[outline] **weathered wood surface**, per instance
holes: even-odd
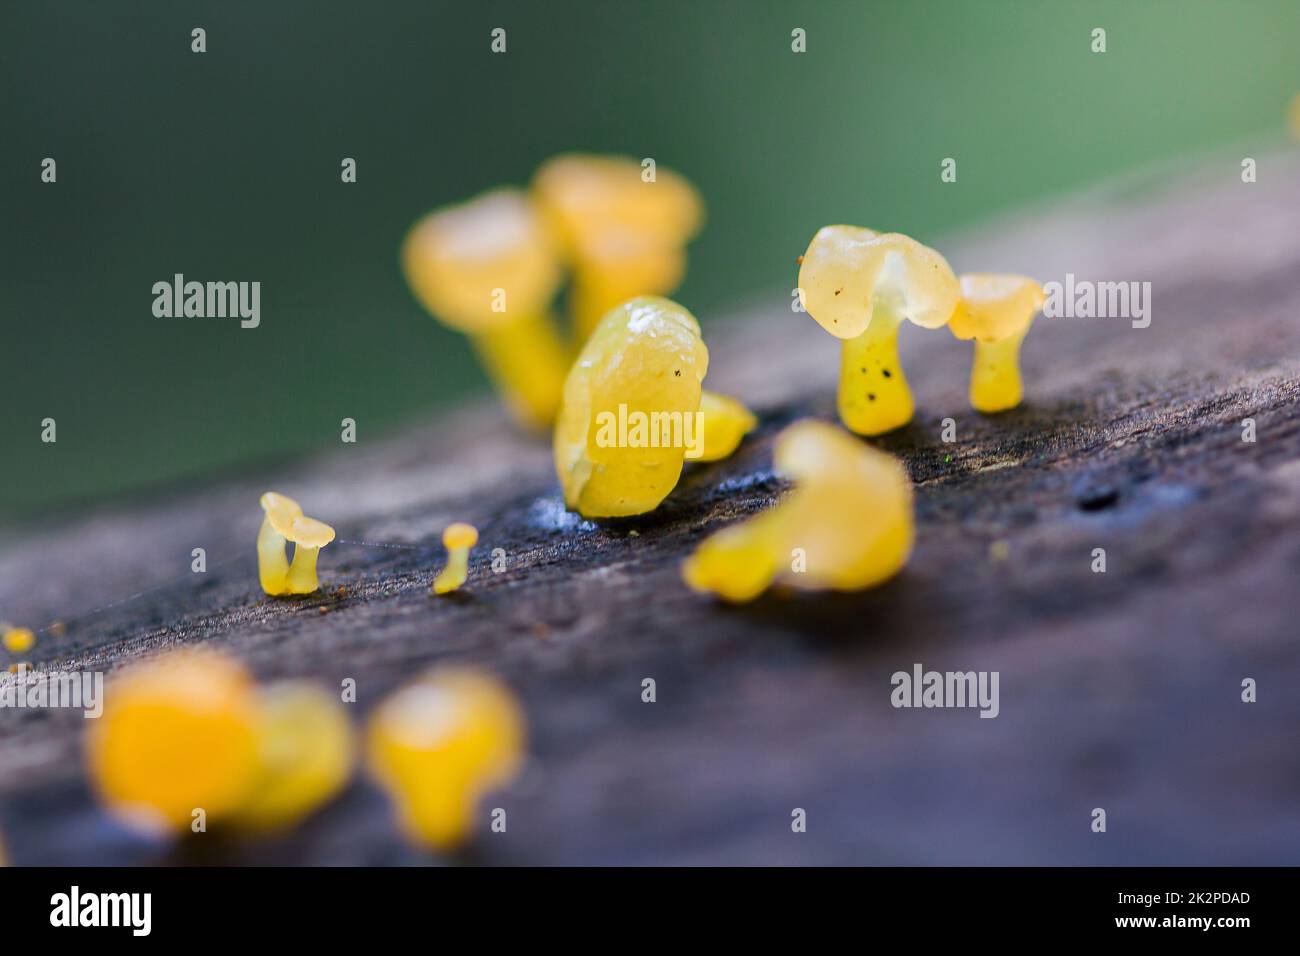
[[[915,424],[878,443],[904,458],[917,484],[918,548],[906,572],[881,589],[855,596],[764,600],[734,609],[692,596],[678,581],[678,561],[705,534],[771,503],[781,488],[769,473],[772,435],[799,415],[832,416],[837,345],[777,294],[743,323],[712,325],[710,386],[739,393],[762,411],[763,426],[730,461],[692,469],[660,512],[641,520],[597,527],[562,512],[546,445],[520,440],[490,407],[261,473],[106,506],[51,526],[10,532],[0,557],[0,609],[13,620],[70,620],[66,635],[42,634],[33,662],[73,669],[110,669],[173,645],[205,643],[239,655],[262,677],[357,678],[357,719],[405,678],[435,661],[476,662],[496,670],[522,694],[531,722],[531,761],[525,777],[490,803],[508,809],[508,833],[483,836],[468,860],[497,863],[1300,863],[1300,663],[1296,639],[1300,602],[1300,160],[1281,153],[1262,160],[1259,184],[1240,184],[1233,158],[1205,171],[1127,184],[941,243],[956,268],[1153,283],[1153,323],[1140,331],[1121,319],[1039,319],[1024,347],[1029,399],[1020,410],[987,419],[971,413],[963,397],[970,349],[944,332],[906,334],[903,359],[920,407]],[[284,839],[241,844],[211,834],[171,849],[139,842],[108,822],[89,798],[80,762],[81,717],[67,712],[0,711],[0,826],[15,863],[193,862],[419,863],[394,830],[383,797],[361,776],[344,797]],[[336,543],[323,554],[323,596],[269,601],[257,589],[253,551],[258,494],[269,486],[293,495],[338,527],[341,539],[409,547]],[[1002,712],[990,721],[969,710],[893,710],[889,676],[918,662],[939,670],[999,670]],[[439,601],[426,593],[442,557],[436,535],[452,519],[472,520],[483,530],[467,592]],[[209,573],[189,575],[190,548],[207,548]],[[79,618],[78,613],[171,580],[137,599]],[[1090,833],[1091,808],[1107,808],[1109,833]],[[939,419],[956,418],[959,442],[940,442]],[[1258,680],[1259,703],[1240,702],[1242,678]],[[489,573],[489,551],[505,548],[509,571]],[[791,808],[807,809],[808,833],[791,833]],[[1107,549],[1108,573],[1089,571],[1094,547]],[[658,702],[641,703],[640,681],[657,680]],[[1258,442],[1242,442],[1242,418],[1256,418]],[[995,540],[1007,542],[1006,561],[988,559]]]

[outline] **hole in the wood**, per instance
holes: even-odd
[[[1105,484],[1084,488],[1076,497],[1076,504],[1079,509],[1086,512],[1094,512],[1114,506],[1118,502],[1120,495],[1120,489],[1113,485]]]

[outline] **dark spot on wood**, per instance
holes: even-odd
[[[1110,483],[1085,486],[1076,495],[1076,504],[1079,509],[1086,512],[1095,512],[1114,506],[1120,498],[1120,489]]]

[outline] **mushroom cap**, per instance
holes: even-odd
[[[0,638],[6,650],[14,654],[23,654],[32,649],[36,642],[36,638],[34,632],[28,628],[7,625],[0,625],[3,630],[3,634]]]
[[[1045,302],[1043,290],[1035,280],[1021,275],[977,273],[963,275],[960,280],[962,297],[954,312],[949,327],[954,336],[962,340],[974,339],[987,342],[997,341],[1024,334]]]
[[[799,277],[800,300],[807,312],[831,334],[843,339],[856,338],[868,329],[877,302],[885,303],[902,316],[923,328],[937,328],[947,323],[960,296],[960,285],[947,262],[940,253],[900,233],[881,234],[865,228],[846,225],[825,226],[816,233],[803,256]]]
[[[294,519],[303,515],[303,510],[299,503],[293,499],[281,494],[269,491],[263,494],[260,499],[260,504],[273,528],[278,533],[286,538],[290,537]]]
[[[474,332],[540,313],[558,288],[562,275],[555,239],[526,194],[518,188],[495,189],[468,201],[433,211],[410,227],[402,247],[402,267],[411,289],[422,305],[444,323],[463,332]],[[505,293],[504,311],[493,311],[497,289]]]
[[[626,301],[606,314],[588,339],[566,379],[563,401],[556,425],[553,446],[556,469],[567,505],[589,518],[635,515],[652,510],[676,486],[687,448],[671,445],[633,447],[630,428],[626,447],[607,444],[614,421],[677,415],[683,431],[700,407],[701,383],[708,369],[708,351],[700,335],[699,324],[687,309],[664,297],[643,296]]]
[[[472,524],[457,522],[447,526],[442,535],[442,542],[445,548],[449,550],[459,548],[472,548],[477,544],[479,535],[478,531]]]
[[[534,176],[532,190],[573,257],[580,261],[588,258],[609,230],[625,231],[670,245],[681,246],[701,228],[704,207],[697,192],[689,182],[671,170],[656,166],[654,182],[643,181],[641,163],[629,157],[576,154],[558,155],[542,165]]]
[[[289,540],[304,547],[313,548],[323,547],[333,541],[335,537],[335,531],[331,526],[310,517],[299,515],[293,519],[289,533],[285,535]]]

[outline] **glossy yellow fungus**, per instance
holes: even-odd
[[[18,627],[6,624],[0,624],[0,628],[3,632],[2,642],[6,650],[14,654],[25,654],[35,646],[36,640],[35,634],[29,629],[24,627]]]
[[[701,393],[700,410],[703,414],[704,451],[699,461],[716,461],[729,457],[736,449],[744,437],[757,426],[758,421],[755,415],[737,399],[703,389]]]
[[[666,294],[678,287],[685,270],[685,245],[701,226],[704,207],[693,185],[671,170],[655,167],[653,179],[647,166],[627,157],[568,154],[553,158],[540,168],[533,180],[533,193],[563,242],[566,254],[575,269],[572,301],[576,339],[583,343],[608,311],[633,296]]]
[[[447,326],[469,335],[487,371],[515,417],[526,425],[542,429],[553,421],[570,355],[546,313],[562,278],[562,266],[554,238],[523,190],[503,188],[428,214],[409,229],[400,256],[407,281],[422,306]]]
[[[90,722],[87,750],[89,771],[96,788],[111,810],[131,825],[151,831],[188,830],[197,810],[202,810],[208,822],[231,815],[245,802],[254,787],[259,771],[258,698],[252,681],[240,665],[223,657],[199,651],[182,651],[126,668],[107,684],[102,718]]]
[[[974,356],[969,391],[971,406],[980,412],[993,413],[1014,408],[1022,400],[1023,388],[1019,359],[1021,344],[1033,320],[1045,301],[1043,290],[1034,280],[1022,276],[994,274],[964,274],[960,281],[962,296],[949,325],[952,335],[963,340],[974,339]]]
[[[753,600],[775,581],[797,589],[855,591],[878,585],[896,574],[907,563],[913,544],[912,485],[903,464],[890,455],[867,446],[833,425],[805,419],[786,428],[777,438],[774,453],[775,470],[793,480],[796,488],[768,511],[709,536],[683,564],[683,578],[693,590],[716,594],[732,603]]]
[[[266,594],[273,596],[314,593],[319,586],[317,575],[317,562],[320,549],[334,540],[335,532],[330,526],[304,515],[297,501],[275,492],[267,492],[259,500],[265,516],[257,539],[260,583]],[[290,541],[295,544],[292,564],[286,557],[286,546]]]
[[[834,225],[819,229],[802,258],[799,280],[800,299],[805,309],[826,331],[843,340],[837,409],[845,426],[861,435],[878,435],[910,423],[914,409],[913,399],[899,361],[898,332],[904,319],[929,330],[948,323],[961,291],[950,266],[939,253],[901,234],[882,234],[856,226]]]
[[[459,522],[452,524],[445,529],[442,536],[442,542],[448,553],[448,564],[436,575],[432,588],[434,594],[444,594],[458,589],[466,582],[468,574],[468,557],[470,550],[478,543],[478,531],[473,525]]]
[[[510,782],[521,764],[526,726],[521,709],[510,691],[492,676],[476,671],[456,668],[432,671],[381,702],[371,720],[368,733],[368,758],[372,772],[394,801],[402,827],[418,843],[436,849],[448,849],[465,841],[472,828],[478,801],[485,792]]]
[[[695,318],[684,307],[661,297],[639,297],[610,310],[585,344],[566,380],[561,411],[556,423],[553,446],[556,469],[566,505],[587,518],[629,516],[652,511],[676,485],[686,458],[696,459],[706,450],[700,388],[708,367],[708,353]]]
[[[354,765],[356,748],[352,727],[337,696],[320,686],[297,681],[287,681],[264,687],[258,695],[256,780],[247,799],[234,811],[231,821],[235,826],[256,831],[279,829],[294,825],[338,793],[345,786]]]

